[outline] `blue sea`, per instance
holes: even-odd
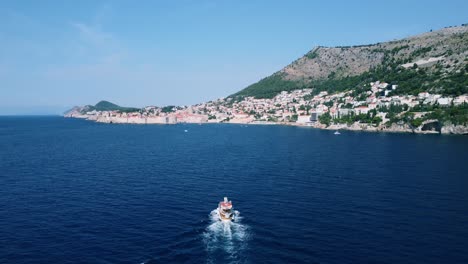
[[[83,120],[54,117],[0,117],[0,263],[301,263],[468,263],[468,136],[453,136],[347,132],[336,135],[331,131],[285,126],[261,126],[221,124],[203,125],[133,125],[101,124]],[[212,212],[225,195],[231,199],[240,216],[235,223],[218,222]]]

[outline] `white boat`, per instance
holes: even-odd
[[[335,135],[339,135],[342,134],[338,131],[335,131],[334,133]]]
[[[225,221],[229,221],[234,220],[234,213],[231,200],[230,202],[227,197],[224,197],[224,200],[219,203],[218,208],[218,215],[220,220]]]

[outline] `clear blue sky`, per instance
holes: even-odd
[[[139,107],[148,105],[191,104],[226,96],[235,92],[282,68],[317,45],[331,46],[376,43],[444,27],[468,22],[468,1],[436,1],[432,0],[420,1],[320,1],[142,1],[57,1],[12,0],[0,2],[0,114],[58,113],[74,105],[94,104],[103,98],[121,105]]]

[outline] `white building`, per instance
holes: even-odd
[[[452,100],[451,98],[442,97],[437,99],[437,103],[442,106],[446,106],[450,105],[450,104]]]
[[[369,110],[370,109],[366,106],[359,106],[355,108],[356,115],[357,114],[367,114]]]
[[[311,116],[309,115],[299,115],[297,120],[296,123],[301,123],[303,124],[307,123],[311,123]]]
[[[464,103],[468,103],[468,96],[466,95],[462,95],[457,97],[453,100],[453,104],[455,105],[459,105]]]

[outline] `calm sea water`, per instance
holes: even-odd
[[[337,135],[332,132],[305,128],[277,126],[207,125],[111,125],[58,117],[1,117],[0,122],[0,263],[398,263],[468,263],[468,137],[347,132]],[[237,223],[225,224],[213,220],[210,214],[225,195],[232,200],[241,217]]]

